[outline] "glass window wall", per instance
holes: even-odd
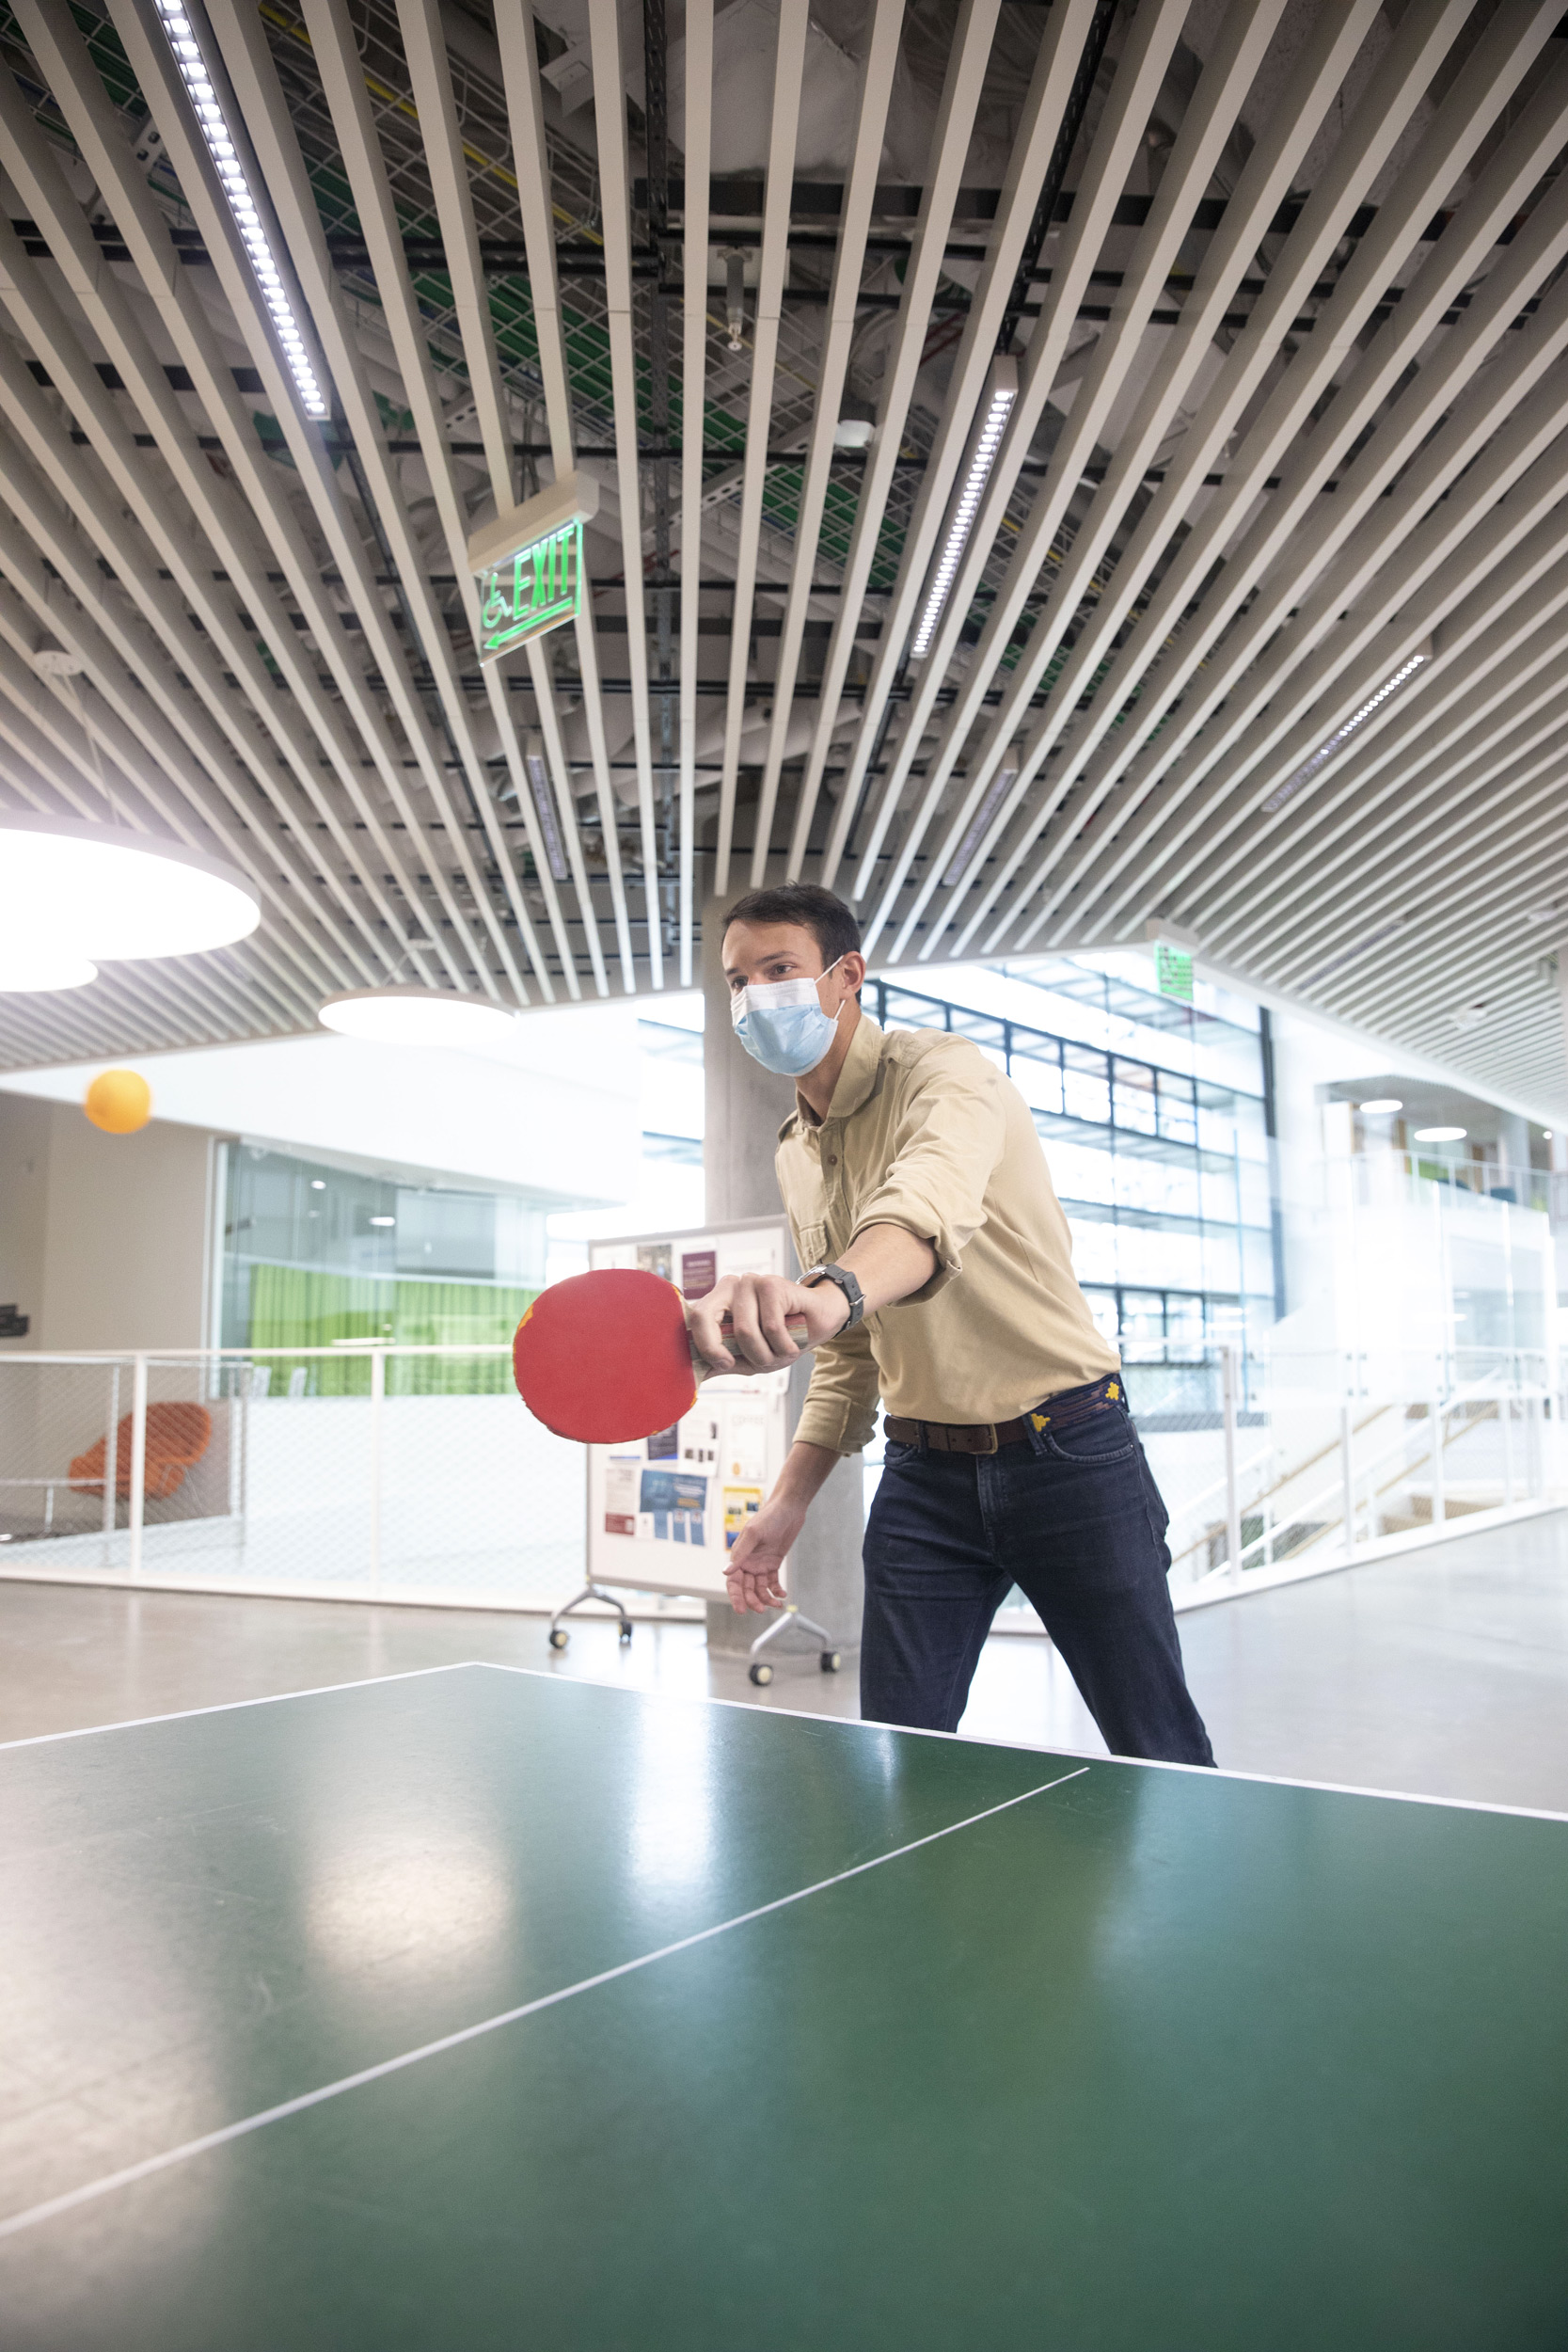
[[[344,1346],[342,1359],[272,1359],[269,1386],[303,1394],[367,1394],[371,1367],[351,1343],[380,1338],[408,1345],[468,1345],[508,1341],[544,1279],[546,1212],[517,1197],[411,1184],[307,1161],[258,1145],[240,1143],[224,1147],[220,1276],[220,1344],[268,1349]],[[388,1384],[414,1391],[503,1391],[511,1376],[506,1360],[391,1359]]]
[[[867,982],[866,1006],[884,1025],[942,1028],[968,1037],[1011,1075],[1029,1104],[1073,1234],[1075,1266],[1097,1318],[1130,1363],[1181,1371],[1205,1362],[1219,1341],[1236,1341],[1249,1353],[1259,1331],[1274,1320],[1275,1289],[1262,1057],[1257,1009],[1199,982],[1192,1006],[1157,995],[1144,958],[1114,954],[1101,958],[1054,958],[1037,965],[942,972],[941,995],[874,978]],[[1148,1377],[1137,1383],[1140,1404],[1154,1404]]]

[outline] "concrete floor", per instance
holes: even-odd
[[[1190,1680],[1222,1764],[1238,1771],[1568,1811],[1568,1512],[1186,1614],[1180,1621]],[[477,1659],[559,1674],[809,1711],[854,1714],[858,1699],[853,1668],[827,1677],[812,1655],[783,1663],[767,1692],[752,1687],[742,1663],[708,1657],[700,1625],[639,1625],[629,1648],[619,1648],[612,1624],[580,1621],[563,1659],[547,1650],[544,1619],[506,1614],[0,1581],[0,1740],[13,1740]],[[987,1646],[962,1728],[968,1736],[1104,1752],[1059,1658],[1043,1639],[998,1635]]]

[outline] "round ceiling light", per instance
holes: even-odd
[[[78,986],[94,977],[93,963],[186,955],[226,945],[250,934],[260,921],[260,899],[247,879],[234,867],[187,847],[124,828],[0,811],[0,895],[7,911],[0,970],[8,974],[71,970],[71,978],[11,977],[0,983],[14,987]]]
[[[88,958],[43,939],[9,937],[0,942],[0,993],[64,991],[87,985],[98,977],[97,966]]]
[[[1398,1113],[1402,1107],[1402,1102],[1397,1098],[1380,1098],[1362,1102],[1358,1106],[1363,1116],[1390,1116]]]
[[[1439,1143],[1455,1142],[1465,1139],[1467,1131],[1460,1126],[1433,1126],[1414,1131],[1414,1141],[1427,1143]]]
[[[408,1046],[426,1046],[492,1054],[515,1036],[515,1015],[498,1005],[423,986],[403,985],[341,993],[324,1002],[318,1015],[324,1025],[341,1034],[362,1040]]]

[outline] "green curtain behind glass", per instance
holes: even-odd
[[[250,1268],[250,1320],[248,1343],[252,1348],[328,1347],[337,1340],[379,1338],[403,1345],[508,1343],[537,1290],[455,1282],[385,1279],[254,1262]],[[391,1358],[387,1364],[387,1391],[390,1394],[472,1394],[507,1392],[513,1376],[507,1358]],[[338,1356],[301,1359],[308,1375],[307,1393],[321,1396],[369,1395],[371,1363],[357,1351],[344,1350]],[[274,1393],[286,1387],[294,1363],[277,1356],[269,1358]]]

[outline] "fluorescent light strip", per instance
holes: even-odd
[[[942,880],[941,887],[955,888],[962,881],[997,808],[1016,779],[1018,771],[1014,766],[1001,769],[989,787],[972,822]]]
[[[1278,787],[1263,803],[1263,813],[1275,814],[1308,782],[1379,707],[1431,657],[1424,651],[1414,654],[1299,768]]]
[[[982,421],[941,555],[911,645],[911,659],[921,660],[927,654],[969,538],[1002,439],[1019,393],[1016,364],[999,360],[993,368],[989,393],[981,407]]]
[[[568,869],[544,759],[539,754],[525,754],[524,764],[530,779],[551,876],[558,882],[568,880]]]
[[[330,410],[310,362],[308,347],[289,301],[255,201],[240,165],[238,151],[223,114],[197,34],[180,0],[156,0],[159,18],[260,288],[277,340],[293,375],[306,415],[325,420]]]

